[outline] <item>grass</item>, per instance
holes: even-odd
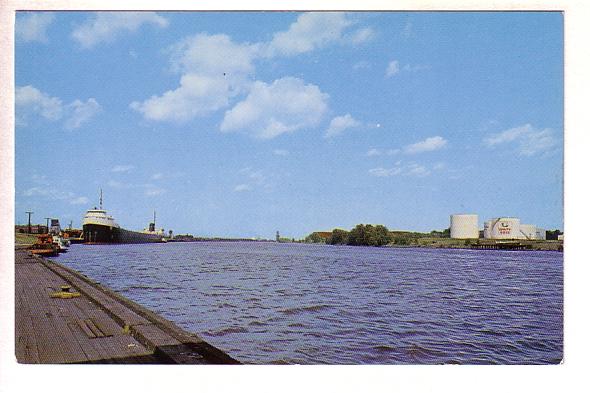
[[[15,245],[31,245],[37,242],[37,235],[31,234],[19,233],[15,233]]]

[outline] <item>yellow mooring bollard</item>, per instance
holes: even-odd
[[[60,287],[61,291],[55,292],[50,295],[50,297],[55,298],[68,299],[81,296],[79,292],[70,292],[71,286],[69,285],[61,285]]]

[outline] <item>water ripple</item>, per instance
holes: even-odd
[[[282,364],[550,364],[561,363],[563,348],[563,254],[554,252],[496,251],[318,246],[301,244],[197,242],[150,245],[72,245],[68,253],[60,255],[57,260],[114,289],[190,331],[203,335],[205,339],[245,363]]]

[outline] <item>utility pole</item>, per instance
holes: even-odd
[[[27,211],[26,214],[28,214],[28,232],[30,235],[31,231],[31,215],[34,213],[31,211]]]

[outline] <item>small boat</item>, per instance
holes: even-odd
[[[68,238],[66,238],[61,235],[53,235],[52,239],[53,243],[53,244],[57,246],[59,250],[59,252],[66,252],[69,246],[70,246],[70,242]]]

